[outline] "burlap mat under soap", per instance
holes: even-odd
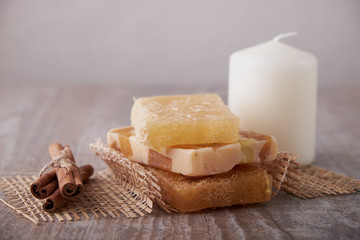
[[[137,190],[116,180],[114,175],[110,169],[98,172],[93,176],[89,180],[85,185],[85,189],[82,196],[74,200],[67,201],[65,206],[60,208],[54,213],[50,213],[43,211],[42,206],[45,200],[40,200],[34,197],[30,192],[30,185],[39,177],[34,174],[20,174],[18,173],[14,176],[1,177],[0,187],[7,198],[7,201],[0,198],[0,201],[12,209],[17,213],[25,217],[36,224],[44,222],[58,222],[107,218],[118,218],[124,216],[130,218],[141,216],[151,213],[153,204],[151,200],[145,196],[139,197]]]
[[[130,161],[120,153],[98,141],[90,145],[90,149],[99,157],[108,164],[111,170],[97,172],[90,180],[86,187],[83,196],[72,201],[68,201],[66,207],[60,208],[56,213],[47,213],[42,210],[42,205],[44,201],[34,198],[29,191],[30,184],[38,177],[21,174],[1,178],[0,186],[8,201],[0,199],[5,204],[21,215],[35,223],[61,221],[86,220],[110,217],[114,218],[125,217],[136,217],[151,213],[153,201],[168,212],[177,211],[162,200],[160,188],[155,177],[141,165]],[[310,198],[327,195],[347,194],[360,191],[360,181],[325,169],[314,166],[303,167],[293,162],[296,156],[285,153],[278,153],[276,161],[267,163],[262,166],[273,176],[273,196],[281,189],[300,198]]]

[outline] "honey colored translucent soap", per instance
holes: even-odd
[[[198,178],[191,178],[159,169],[147,167],[156,178],[161,189],[161,194],[164,201],[181,212],[191,212],[209,208],[229,206],[241,204],[249,204],[270,201],[272,194],[272,177],[261,167],[244,164],[235,166],[231,171],[213,176]]]
[[[218,143],[233,143],[238,141],[239,125],[240,121],[238,117],[234,115],[217,94],[196,94],[194,95],[183,95],[161,96],[139,98],[135,100],[131,113],[131,122],[133,126],[137,140],[143,144],[158,150],[168,147],[180,145]]]

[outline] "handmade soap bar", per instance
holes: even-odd
[[[239,126],[240,120],[229,109],[223,102],[219,96],[215,94],[198,94],[194,95],[182,95],[164,96],[148,97],[135,99],[131,114],[131,122],[134,127],[137,140],[141,143],[158,151],[167,147],[186,144],[230,143],[235,143],[238,139]]]
[[[160,153],[144,145],[137,141],[136,137],[132,135],[133,131],[133,127],[123,127],[125,128],[111,129],[107,135],[107,141],[109,146],[120,151],[130,160],[177,173],[189,176],[206,176],[226,172],[230,170],[236,165],[241,163],[242,155],[241,148],[239,142],[227,144],[186,145],[183,146],[164,148],[164,151]]]
[[[270,200],[272,195],[272,177],[263,169],[259,167],[245,164],[238,165],[228,172],[212,176],[199,178],[192,178],[159,169],[147,167],[151,172],[159,181],[158,183],[161,189],[161,194],[165,202],[182,212],[192,212],[208,208],[228,206],[240,204],[246,204],[262,202]]]
[[[133,133],[133,127],[123,127],[125,128],[111,129],[107,135],[107,141],[109,146],[122,152],[130,160],[163,169],[169,171],[189,176],[204,176],[217,174],[229,171],[237,164],[246,163],[256,163],[274,160],[277,153],[277,146],[274,137],[247,131],[240,131],[239,137],[239,141],[235,143],[223,144],[181,145],[183,146],[168,147],[160,153],[138,142]]]

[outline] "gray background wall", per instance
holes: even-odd
[[[76,1],[22,0],[0,0],[0,83],[17,82],[75,83],[80,82],[114,84],[162,85],[166,84],[179,85],[226,85],[228,76],[228,57],[233,52],[269,40],[277,34],[289,31],[297,30],[301,35],[284,41],[289,44],[312,53],[318,57],[320,65],[319,74],[319,85],[324,86],[329,84],[360,83],[360,0],[304,0],[300,1],[284,0],[256,0],[246,1],[224,0],[186,0],[176,1],[166,0],[130,1],[80,0]]]

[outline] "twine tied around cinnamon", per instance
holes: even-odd
[[[57,168],[64,168],[68,170],[66,171],[70,171],[70,167],[72,166],[80,170],[73,160],[67,157],[68,152],[72,150],[71,149],[69,146],[65,146],[63,150],[61,150],[59,154],[53,158],[52,158],[51,162],[47,164],[43,167],[39,173],[39,177],[41,177],[47,169],[52,168],[50,167]]]

